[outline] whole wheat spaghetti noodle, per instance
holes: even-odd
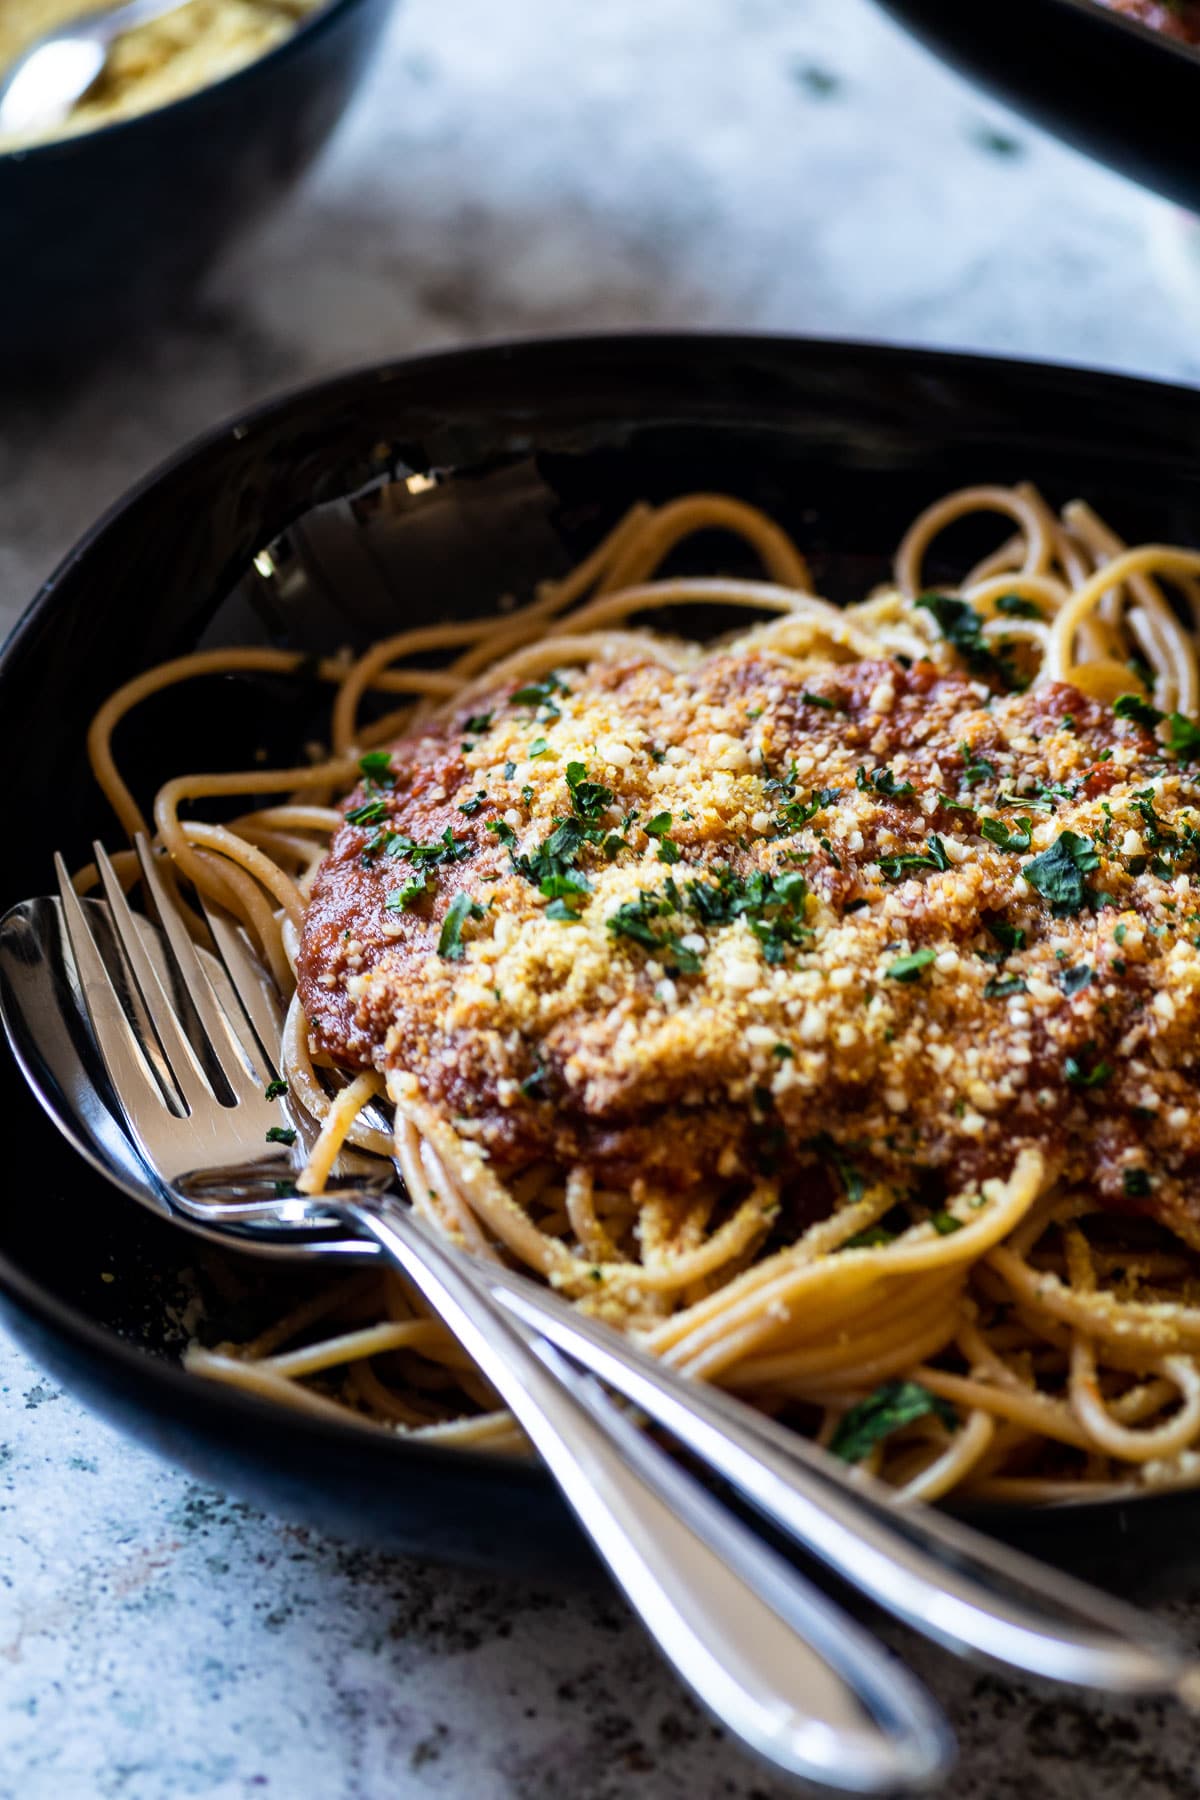
[[[1058,513],[1025,485],[966,489],[933,504],[903,538],[891,583],[844,609],[815,596],[804,556],[777,524],[741,501],[705,493],[632,509],[575,571],[504,615],[401,632],[358,659],[318,665],[334,696],[328,758],[288,769],[180,775],[156,798],[155,841],[185,881],[236,915],[291,1000],[278,1060],[291,1117],[310,1120],[315,1144],[297,1186],[318,1193],[354,1147],[393,1156],[418,1210],[473,1254],[525,1269],[694,1375],[722,1383],[923,1500],[957,1491],[1037,1503],[1190,1480],[1200,1471],[1200,903],[1200,700],[1196,632],[1200,552],[1158,543],[1129,548],[1081,501]],[[501,1450],[521,1440],[449,1334],[396,1275],[365,1274],[307,1300],[259,1336],[190,1349],[196,1372],[367,1427]],[[149,695],[204,674],[297,667],[288,652],[200,652],[141,675],[108,699],[88,738],[95,776],[131,834],[146,823],[113,758],[112,737],[126,713]],[[662,572],[680,542],[713,529],[737,535],[761,562],[762,579]],[[998,516],[1002,542],[947,586],[926,574],[941,532],[979,513]],[[726,633],[709,642],[645,628],[644,615],[716,606]],[[247,808],[228,823],[206,823],[196,809],[234,796]]]

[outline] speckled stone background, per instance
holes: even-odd
[[[1200,274],[1178,215],[1002,115],[918,52],[863,0],[509,0],[413,0],[399,12],[369,87],[308,186],[153,341],[67,392],[0,404],[0,617],[11,618],[82,527],[133,478],[191,433],[257,396],[362,359],[473,339],[580,327],[739,325],[990,349],[1200,380]],[[336,1545],[206,1490],[114,1437],[0,1338],[0,1800],[252,1800],[416,1800],[765,1800],[783,1791],[698,1717],[608,1593],[509,1585]],[[1200,1794],[1200,1726],[1166,1707],[1084,1706],[961,1669],[894,1636],[944,1699],[963,1741],[954,1800],[1155,1800]],[[1200,1639],[1200,1604],[1181,1597],[1173,1611]]]

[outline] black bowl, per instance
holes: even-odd
[[[74,137],[0,155],[0,230],[4,272],[0,287],[0,369],[8,376],[28,370],[31,358],[61,366],[113,336],[169,315],[171,304],[191,287],[225,242],[282,197],[321,148],[342,115],[387,19],[392,0],[333,0],[279,45],[248,66],[165,107]]]
[[[879,0],[880,4],[936,52],[1037,123],[1128,176],[1194,210],[1200,211],[1200,159],[1196,157],[1194,124],[1200,107],[1200,51],[1086,0]]]
[[[366,641],[426,617],[476,613],[574,561],[637,496],[661,499],[695,488],[728,490],[765,506],[798,536],[826,593],[849,598],[881,577],[906,523],[935,495],[962,482],[1036,479],[1056,502],[1082,492],[1130,536],[1195,542],[1200,525],[1200,393],[1076,371],[901,350],[753,338],[659,337],[563,340],[457,353],[354,373],[267,405],[203,438],[135,489],[72,553],[35,601],[0,657],[0,765],[9,771],[0,903],[48,890],[55,847],[82,862],[92,834],[117,835],[84,766],[84,726],[102,696],[139,669],[202,644],[272,641],[313,651]],[[163,1337],[173,1279],[205,1252],[103,1184],[70,1153],[34,1103],[9,1056],[0,1055],[9,1190],[0,1213],[0,1294],[15,1332],[56,1375],[120,1425],[217,1485],[341,1533],[439,1556],[543,1566],[578,1554],[578,1538],[551,1483],[533,1466],[431,1448],[302,1416],[183,1374]],[[142,793],[198,759],[244,767],[259,750],[284,759],[320,727],[324,697],[300,683],[226,678],[190,685],[122,729],[117,752]],[[1200,1498],[1186,1494],[989,1517],[996,1528],[1100,1576],[1138,1584],[1186,1555]],[[431,470],[440,481],[407,489],[405,477]]]

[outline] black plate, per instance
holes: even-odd
[[[360,642],[430,616],[476,613],[572,562],[636,496],[662,499],[693,488],[723,489],[762,504],[794,531],[831,596],[848,599],[882,576],[905,524],[936,494],[966,481],[1036,479],[1055,502],[1084,493],[1126,534],[1195,543],[1200,535],[1200,394],[1084,372],[890,349],[766,339],[663,336],[564,340],[457,353],[355,373],[265,406],[200,440],[134,490],[68,558],[38,597],[0,656],[0,763],[9,773],[0,902],[48,890],[54,847],[82,861],[92,834],[116,835],[84,767],[84,726],[103,695],[138,669],[201,644],[271,641],[315,651]],[[197,1265],[198,1247],[96,1179],[60,1142],[5,1054],[0,1060],[9,1185],[0,1215],[0,1293],[16,1333],[55,1374],[119,1424],[203,1477],[277,1511],[374,1543],[497,1564],[543,1567],[578,1554],[578,1538],[548,1480],[534,1467],[430,1448],[309,1419],[183,1375],[163,1345],[163,1315],[179,1270]],[[245,766],[259,749],[284,759],[321,724],[321,696],[302,685],[229,678],[177,691],[122,732],[117,750],[145,795],[165,774],[197,763]],[[990,1518],[999,1530],[1115,1581],[1139,1583],[1183,1556],[1200,1502],[1190,1493]],[[439,484],[410,494],[404,477],[432,471]],[[267,576],[251,560],[280,537]],[[705,558],[726,558],[730,546],[715,539]]]
[[[171,305],[190,289],[226,241],[269,210],[297,180],[340,120],[385,24],[393,0],[332,0],[275,49],[224,79],[150,112],[66,139],[0,154],[0,235],[4,274],[0,284],[0,374],[10,383],[50,366],[63,372],[110,337],[168,317]]]
[[[1195,123],[1200,111],[1200,48],[1185,45],[1088,0],[879,0],[880,4],[937,53],[1042,126],[1124,174],[1194,210],[1200,210],[1200,165],[1195,146]]]

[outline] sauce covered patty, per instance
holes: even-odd
[[[1144,701],[1102,705],[1059,683],[1008,695],[930,662],[860,661],[809,671],[750,644],[673,669],[647,658],[563,671],[488,695],[365,761],[364,776],[315,883],[302,938],[298,986],[318,1045],[344,1062],[402,1073],[507,1175],[543,1158],[586,1162],[603,1182],[685,1190],[706,1179],[775,1170],[814,1202],[879,1179],[931,1202],[1010,1171],[1019,1145],[1039,1145],[1051,1175],[1084,1183],[1108,1207],[1152,1214],[1200,1248],[1200,1114],[1195,1106],[1200,1010],[1200,803],[1185,721],[1162,722]]]

